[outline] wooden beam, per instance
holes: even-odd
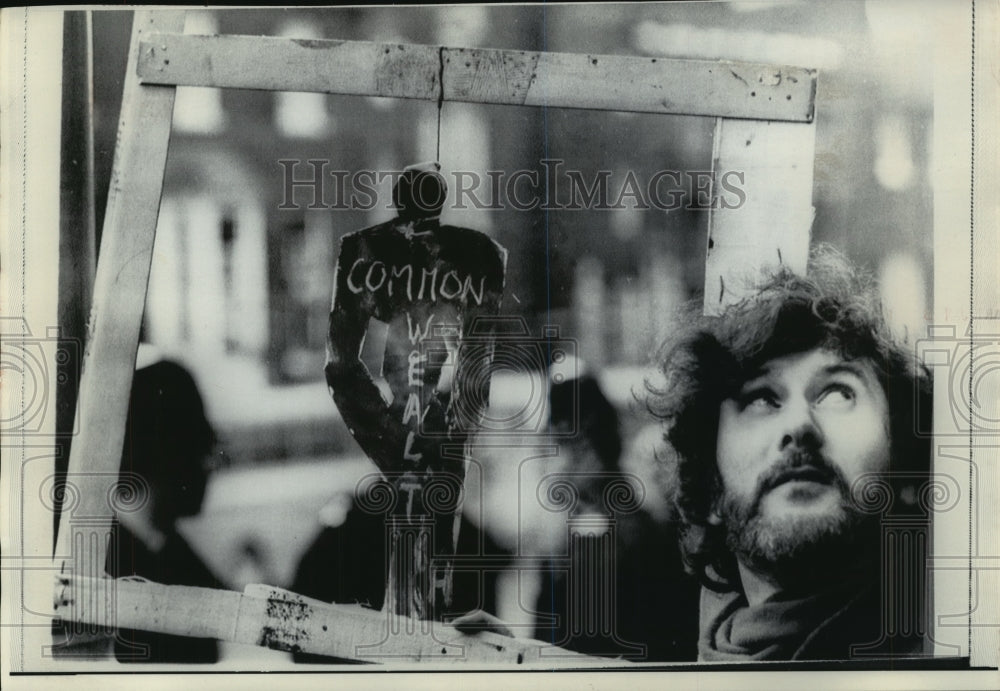
[[[78,404],[80,430],[72,445],[67,480],[67,492],[74,500],[63,503],[55,559],[60,570],[89,575],[103,574],[113,511],[109,492],[118,480],[125,428],[165,166],[175,91],[175,87],[144,87],[131,72],[126,75],[119,132],[94,291]],[[142,11],[135,14],[129,65],[138,62],[139,40],[150,32],[183,28],[183,11]]]
[[[762,273],[781,264],[800,274],[806,273],[813,216],[812,197],[815,133],[815,124],[731,120],[719,118],[714,139],[713,168],[714,188],[710,205],[705,281],[704,312],[713,316],[753,292]]]
[[[63,618],[72,616],[74,621],[103,627],[144,630],[182,636],[211,638],[293,652],[299,652],[372,662],[502,663],[512,665],[561,662],[579,666],[621,666],[629,663],[587,656],[538,641],[485,632],[466,635],[448,624],[413,620],[398,633],[390,634],[388,614],[354,605],[329,604],[277,588],[257,584],[248,586],[244,593],[187,586],[171,586],[137,580],[76,577],[67,575],[57,577],[55,592],[57,608]],[[103,606],[109,596],[115,605]]]
[[[810,69],[734,62],[536,52],[329,40],[308,40],[230,35],[208,36],[161,34],[147,37],[142,42],[138,70],[142,83],[309,92],[438,100],[440,78],[444,84],[443,100],[477,103],[659,113],[807,122],[813,119],[816,72]]]
[[[91,11],[71,11],[64,14],[60,191],[59,304],[59,337],[65,341],[64,359],[57,361],[56,416],[56,472],[64,477],[68,464],[68,454],[75,426],[78,387],[96,263],[95,249],[94,146],[92,115],[93,92]],[[52,518],[57,522],[58,512]]]

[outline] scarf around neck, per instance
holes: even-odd
[[[880,621],[880,611],[874,587],[855,589],[840,588],[797,599],[789,598],[778,593],[759,605],[750,606],[742,592],[716,593],[702,588],[700,607],[700,632],[698,644],[699,661],[741,661],[809,659],[847,659],[851,643],[860,644],[868,642],[870,624],[873,617],[876,624]],[[841,639],[846,627],[847,634],[847,641]]]

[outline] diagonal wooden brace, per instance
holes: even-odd
[[[141,580],[96,578],[57,575],[56,580],[56,612],[61,618],[99,626],[145,630],[175,635],[210,638],[293,652],[301,652],[369,662],[471,662],[515,665],[564,661],[575,666],[622,664],[557,648],[541,641],[513,638],[490,632],[466,634],[449,625],[435,622],[428,630],[426,620],[408,628],[406,634],[387,637],[388,615],[358,606],[329,604],[267,585],[249,585],[244,593],[186,586],[168,586]],[[98,596],[110,591],[117,605],[113,608],[103,607]],[[369,652],[377,646],[377,654]]]

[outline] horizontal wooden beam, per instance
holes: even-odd
[[[464,48],[330,40],[314,40],[230,35],[204,36],[163,33],[143,40],[137,71],[142,83],[149,84],[307,92],[454,101],[475,103],[677,114],[765,120],[811,122],[814,115],[816,70],[748,63]]]
[[[561,663],[579,667],[598,666],[624,666],[627,662],[590,657],[540,641],[486,632],[466,634],[444,623],[411,619],[352,605],[330,604],[267,585],[248,585],[244,593],[196,587],[169,585],[129,579],[91,578],[65,574],[56,577],[54,598],[59,619],[112,628],[144,630],[181,636],[211,638],[293,652],[301,652],[376,663],[431,662],[469,662],[520,665]]]

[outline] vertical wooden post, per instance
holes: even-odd
[[[718,118],[714,140],[713,162],[714,184],[709,220],[706,262],[704,309],[706,314],[714,315],[753,292],[761,271],[782,264],[799,273],[805,273],[809,253],[810,231],[813,217],[812,194],[815,136],[815,123],[779,122]]]
[[[72,447],[65,490],[76,500],[63,504],[54,559],[60,571],[83,576],[104,573],[113,509],[109,498],[118,480],[126,419],[163,180],[176,86],[140,86],[136,73],[140,40],[154,31],[182,31],[184,15],[181,11],[143,11],[135,13],[119,130],[93,302],[79,398],[80,432]]]
[[[90,11],[72,11],[65,13],[63,31],[63,71],[60,182],[59,303],[59,336],[64,357],[56,362],[58,370],[56,396],[56,473],[64,477],[68,463],[68,455],[75,426],[77,397],[88,313],[92,294],[95,268],[94,161],[93,154],[94,144],[91,111],[93,99],[92,76],[92,28]],[[53,517],[55,531],[58,527],[59,503]]]

